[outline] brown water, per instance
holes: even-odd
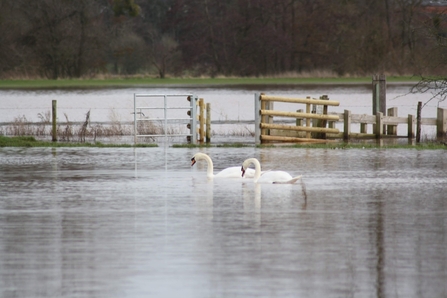
[[[268,148],[212,148],[200,149],[213,158],[216,171],[225,167],[240,164],[247,157],[257,157],[265,169],[282,169],[294,175],[303,174],[302,182],[294,185],[256,185],[250,180],[206,179],[206,165],[201,161],[191,168],[189,159],[198,149],[160,147],[131,149],[65,148],[13,149],[0,147],[0,297],[372,297],[447,297],[447,291],[447,158],[446,151],[388,150],[343,150]]]

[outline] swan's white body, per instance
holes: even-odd
[[[242,175],[241,168],[237,166],[233,167],[228,167],[221,171],[216,174],[213,173],[214,169],[213,168],[213,164],[212,160],[207,154],[201,153],[196,153],[191,159],[191,167],[195,164],[197,160],[205,160],[207,163],[207,177],[210,178],[244,178]],[[250,169],[246,172],[244,176],[248,178],[253,178],[256,170]]]
[[[289,173],[282,171],[267,171],[261,175],[261,166],[259,162],[256,158],[249,158],[244,161],[241,170],[243,173],[249,170],[250,163],[255,165],[255,172],[253,181],[256,183],[284,184],[292,184],[301,178],[301,175],[296,177],[292,177]]]

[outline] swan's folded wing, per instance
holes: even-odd
[[[240,167],[231,167],[224,169],[213,176],[216,178],[242,178],[242,174],[241,169]]]
[[[299,176],[297,176],[287,181],[281,182],[273,182],[273,184],[293,184],[297,181],[303,176],[301,175]]]

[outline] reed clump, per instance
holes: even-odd
[[[157,147],[157,144],[137,144],[133,145],[127,144],[104,144],[100,142],[88,143],[71,142],[67,143],[63,142],[52,142],[36,140],[33,136],[22,136],[6,137],[0,135],[0,147],[86,147],[109,148],[116,148],[114,147],[124,148],[137,147],[142,148],[153,147]]]
[[[89,140],[95,141],[100,138],[133,135],[133,125],[122,124],[115,116],[109,124],[92,124],[90,121],[90,110],[85,114],[85,119],[81,124],[70,121],[69,117],[65,112],[64,114],[65,122],[59,122],[56,129],[57,139],[61,141],[68,142],[72,141],[76,142],[85,142]],[[38,114],[39,122],[33,122],[28,120],[26,116],[21,116],[15,117],[13,122],[4,127],[0,128],[0,135],[19,136],[40,136],[38,137],[52,136],[51,114],[50,111]],[[149,131],[152,129],[150,124],[145,123],[145,127]]]

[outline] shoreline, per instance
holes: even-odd
[[[372,83],[372,77],[320,78],[301,78],[297,77],[295,78],[169,78],[165,79],[151,78],[122,78],[100,79],[71,79],[49,80],[40,79],[32,80],[0,80],[0,90],[28,90],[59,89],[99,89],[122,88],[149,88],[170,87],[174,88],[191,87],[197,88],[222,87],[231,87],[270,85],[274,86],[307,85],[368,85]],[[420,81],[420,77],[400,76],[402,77],[391,76],[387,78],[387,84],[393,85],[398,84],[404,84],[413,85]]]

